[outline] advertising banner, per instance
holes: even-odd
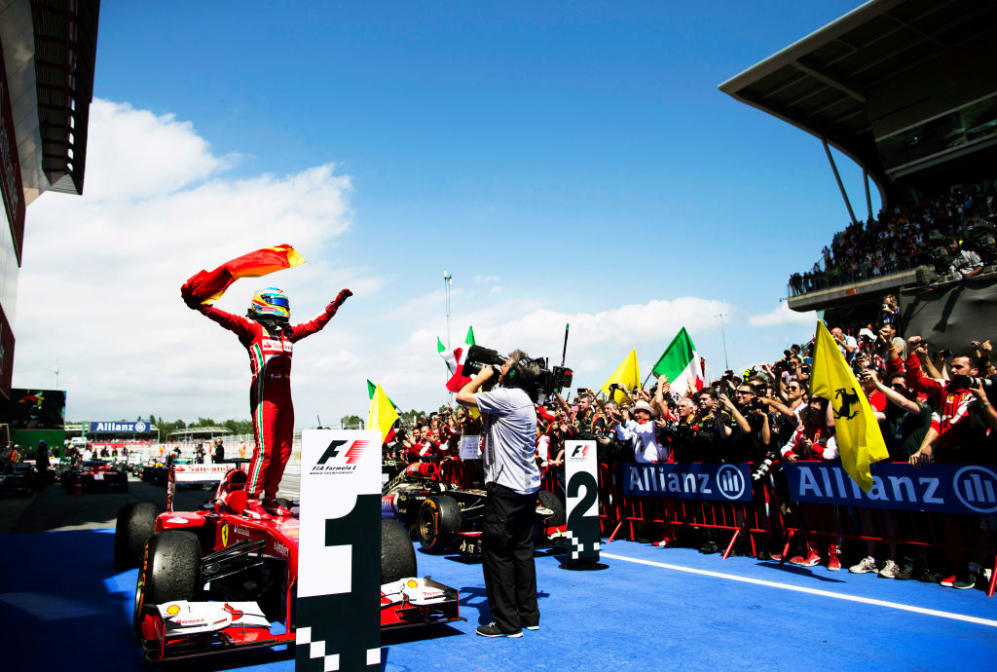
[[[807,502],[877,508],[986,515],[997,513],[997,468],[983,465],[926,465],[916,469],[905,463],[877,463],[870,466],[874,485],[864,494],[838,463],[800,462],[784,465],[792,500],[798,502]]]
[[[223,479],[225,475],[235,465],[222,463],[212,464],[178,464],[175,465],[175,479],[177,483],[190,484],[196,484],[218,483]]]
[[[662,464],[622,464],[622,475],[625,495],[726,501],[751,502],[752,494],[749,466],[745,463],[666,463]]]
[[[362,670],[373,672],[381,670],[380,627],[380,534],[381,492],[380,480],[381,438],[377,431],[307,430],[302,433],[300,488],[300,516],[295,665],[296,672],[336,670],[347,672]]]
[[[152,425],[144,421],[128,422],[108,421],[88,422],[88,434],[108,434],[121,433],[144,434],[153,432]]]
[[[598,562],[600,545],[600,527],[598,515],[598,490],[596,446],[594,441],[565,441],[566,508],[567,534],[569,540],[568,553],[570,561]]]
[[[8,423],[11,430],[34,429],[63,430],[66,395],[64,390],[55,390],[12,388],[9,399],[0,401],[0,422]]]

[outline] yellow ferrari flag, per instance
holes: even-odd
[[[377,429],[381,434],[382,438],[382,442],[386,441],[388,435],[391,430],[393,424],[399,417],[392,403],[380,385],[377,385],[371,401],[367,425],[367,430],[372,430]]]
[[[888,452],[876,418],[867,398],[831,334],[822,322],[818,320],[810,386],[811,395],[827,399],[833,408],[835,435],[844,469],[864,492],[868,492],[873,483],[870,468],[871,464],[888,458]]]
[[[609,386],[613,383],[620,383],[629,393],[635,388],[640,386],[641,382],[636,351],[632,350],[630,354],[626,357],[600,389],[605,394],[609,397]],[[614,390],[613,398],[617,403],[621,403],[626,400],[625,396],[617,390]]]

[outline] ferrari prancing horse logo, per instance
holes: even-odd
[[[229,528],[227,524],[224,524],[221,529],[221,539],[223,547],[227,547],[228,538],[229,534]]]
[[[859,409],[853,409],[852,405],[859,406],[859,398],[854,389],[848,390],[839,387],[836,391],[835,397],[841,401],[841,405],[834,410],[834,418],[841,418],[850,419],[858,415]]]

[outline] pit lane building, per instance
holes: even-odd
[[[972,183],[997,177],[997,8],[997,3],[972,0],[871,0],[719,85],[720,91],[814,135],[820,141],[853,224],[863,214],[873,219],[870,189],[875,185],[884,208],[964,181]],[[788,307],[797,311],[825,310],[848,321],[864,318],[886,293],[899,293],[902,312],[933,291],[943,306],[951,294],[931,267],[909,265],[895,273],[850,281],[789,296]],[[995,333],[997,311],[984,309],[997,306],[997,272],[989,267],[960,299],[974,310],[973,333]],[[852,159],[865,171],[864,213],[849,199],[829,148],[833,147]],[[962,332],[951,338],[962,341]]]
[[[6,219],[0,229],[0,395],[9,399],[14,358],[18,276],[22,264],[27,207],[44,192],[51,191],[80,195],[84,187],[89,107],[92,99],[99,7],[99,0],[0,0],[0,151],[0,190],[3,200],[2,216]]]

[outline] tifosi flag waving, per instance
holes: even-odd
[[[439,350],[442,344],[438,337],[438,351],[440,355],[447,363],[448,368],[452,373],[451,377],[446,384],[446,388],[451,392],[456,393],[472,379],[463,373],[463,364],[470,346],[475,345],[475,340],[473,331],[473,327],[469,326],[464,345],[455,349],[450,356],[443,351]],[[450,369],[452,359],[454,368]]]
[[[653,374],[659,377],[663,375],[670,381],[672,393],[678,396],[685,395],[689,388],[699,390],[703,388],[705,381],[700,358],[690,337],[683,326],[652,369]]]
[[[864,492],[868,492],[873,483],[869,464],[889,458],[879,426],[867,397],[846,362],[834,339],[824,324],[818,320],[810,386],[811,394],[828,400],[834,411],[834,429],[843,468]]]
[[[632,393],[633,390],[640,387],[641,383],[638,361],[635,348],[623,361],[611,375],[600,389],[600,391],[610,397],[609,390],[609,386],[614,383],[620,384],[628,393]],[[611,398],[618,403],[622,403],[627,400],[627,395],[615,389]]]
[[[276,271],[294,267],[305,262],[291,245],[283,244],[254,251],[231,260],[211,271],[200,271],[186,281],[181,289],[182,298],[189,304],[209,304],[218,300],[235,280],[244,277],[260,277]]]

